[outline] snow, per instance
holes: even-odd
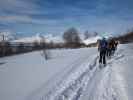
[[[83,44],[84,43],[87,45],[92,43],[96,43],[98,39],[102,39],[101,38],[100,36],[94,36],[96,37],[91,37],[85,40],[83,40]]]
[[[53,36],[52,34],[46,35],[37,34],[34,36],[21,38],[16,40],[11,41],[15,43],[16,43],[20,42],[18,43],[22,42],[23,43],[28,43],[41,42],[42,38],[43,37],[44,37],[46,42],[51,42],[58,43],[62,43],[63,41],[62,37],[60,36]]]
[[[38,88],[39,88],[45,84],[50,80],[56,79],[55,75],[57,78],[62,76],[61,74],[61,73],[58,75],[59,72],[65,71],[62,74],[63,74],[67,71],[72,68],[72,64],[76,62],[81,59],[81,61],[85,60],[88,55],[90,55],[90,52],[88,52],[88,49],[82,49],[80,50],[76,50],[76,53],[75,50],[59,50],[51,51],[53,55],[53,59],[46,61],[45,61],[40,52],[34,52],[22,55],[15,56],[2,58],[0,60],[1,62],[6,63],[1,65],[0,66],[0,78],[1,82],[0,89],[0,99],[3,100],[25,100],[30,95],[31,95],[34,90],[38,90],[39,92]]]
[[[40,42],[42,38],[37,34],[37,35],[29,37],[19,38],[21,39],[14,40],[11,42],[18,42],[27,43]]]
[[[118,88],[120,88],[116,90],[119,90],[118,93],[121,97],[122,99],[120,100],[132,100],[133,98],[133,94],[132,96],[133,91],[133,87],[132,82],[133,84],[133,77],[132,79],[133,73],[132,74],[133,66],[132,68],[133,62],[133,54],[132,56],[133,50],[133,44],[129,44],[127,45],[121,45],[119,49],[119,54],[120,52],[122,56],[120,60],[120,58],[115,61],[112,66],[114,66],[112,70],[113,70],[113,75],[115,75],[116,76],[113,81],[114,81],[113,85]]]
[[[133,44],[127,44],[125,45],[120,45],[114,56],[111,57],[111,59],[107,59],[107,66],[105,67],[99,68],[98,59],[98,55],[97,48],[92,48],[70,49],[64,49],[50,50],[51,55],[51,59],[45,60],[42,55],[42,51],[39,51],[28,53],[21,55],[12,56],[10,57],[0,58],[0,100],[132,100],[133,87],[132,83],[133,83],[132,73],[133,55],[132,57],[133,49]]]
[[[54,36],[51,34],[46,35],[36,34],[35,36],[27,37],[25,37],[11,41],[11,42],[16,43],[22,43],[20,42],[24,43],[28,43],[39,42],[43,39],[41,38],[44,37],[46,41],[46,42],[51,43],[49,42],[59,43],[63,43],[64,41],[61,35]],[[85,40],[84,39],[84,35],[80,34],[80,37],[83,43],[85,43],[87,45],[92,43],[96,43],[98,39],[101,39],[101,36],[97,36],[99,35],[91,37]]]

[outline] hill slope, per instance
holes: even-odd
[[[133,100],[132,92],[133,94],[133,84],[132,86],[133,79],[131,78],[133,74],[132,73],[133,67],[132,69],[133,54],[132,56],[133,50],[133,44],[128,44],[126,45],[119,45],[118,50],[112,58],[107,60],[107,66],[103,68],[99,68],[98,59],[98,55],[97,48],[84,49],[60,50],[52,50],[51,54],[52,59],[45,61],[40,51],[28,53],[23,55],[14,56],[10,57],[0,58],[0,82],[1,80],[0,89],[0,99],[3,100],[60,100],[97,100]]]

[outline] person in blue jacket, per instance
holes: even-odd
[[[100,56],[99,60],[99,63],[102,64],[106,65],[106,58],[107,46],[108,44],[106,38],[103,37],[100,41],[99,39],[99,42],[98,49],[100,53],[99,58]]]

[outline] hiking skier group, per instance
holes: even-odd
[[[106,65],[106,58],[111,58],[112,54],[113,56],[116,50],[117,50],[118,42],[119,41],[117,41],[112,38],[108,39],[107,41],[106,38],[103,37],[101,40],[98,40],[98,44],[99,58],[99,62],[100,66],[102,63],[105,67]]]

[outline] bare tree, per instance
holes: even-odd
[[[32,44],[33,44],[33,49],[35,49],[35,50],[40,48],[40,43],[39,42],[35,40]]]
[[[42,53],[43,51],[42,55],[45,59],[46,60],[50,59],[51,58],[50,55],[50,51],[48,50],[46,40],[44,36],[40,36],[41,38],[40,44],[43,49]]]
[[[6,54],[7,46],[7,42],[8,42],[6,38],[7,38],[7,34],[4,32],[0,32],[1,44],[1,56],[5,56]]]
[[[88,31],[85,31],[84,36],[85,36],[84,39],[87,39],[91,36]]]
[[[81,40],[79,36],[79,34],[77,30],[78,29],[72,28],[68,29],[68,30],[64,32],[63,37],[63,38],[65,42],[68,46],[75,46],[80,44]]]
[[[99,34],[96,32],[94,32],[94,36],[97,36]]]

